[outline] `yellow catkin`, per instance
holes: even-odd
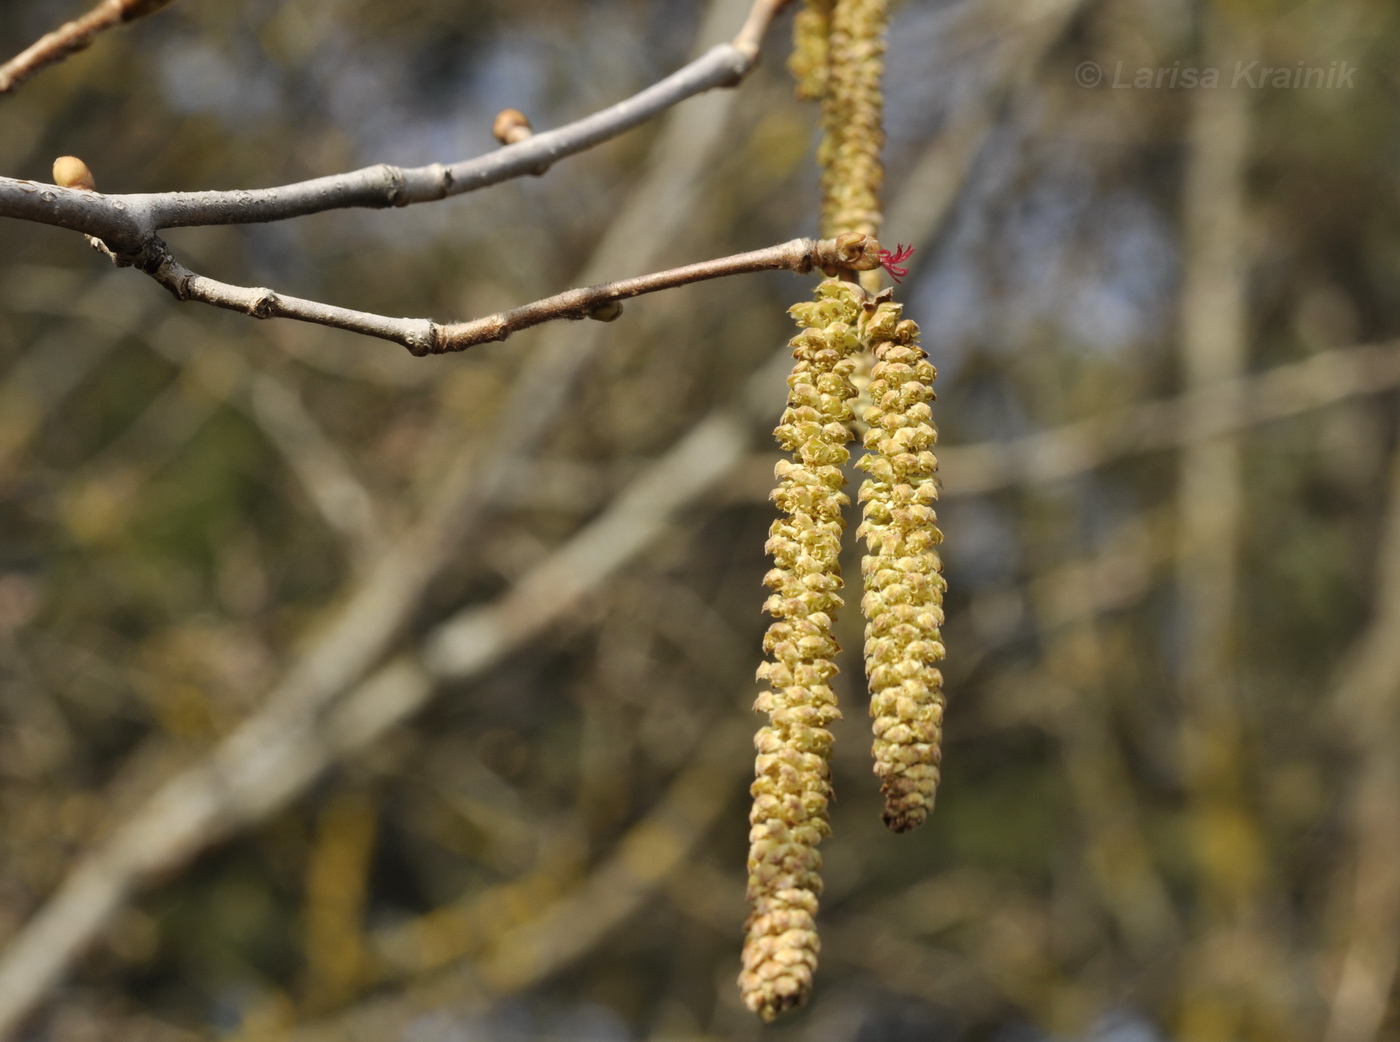
[[[852,231],[876,236],[881,221],[880,196],[884,175],[880,152],[884,142],[881,82],[889,0],[836,0],[830,19],[827,60],[828,68],[822,111],[823,137],[817,153],[822,172],[822,233],[825,238]]]
[[[796,82],[796,94],[800,99],[818,100],[824,95],[828,71],[828,44],[834,0],[806,0],[793,19],[793,50],[789,58],[788,67]]]
[[[861,324],[862,341],[874,352],[864,456],[857,465],[869,475],[859,491],[865,517],[857,533],[868,543],[862,566],[864,592],[862,607],[867,621],[865,655],[873,719],[875,772],[882,780],[885,825],[898,833],[921,825],[932,809],[939,776],[941,734],[944,705],[941,673],[936,665],[945,655],[940,632],[944,584],[937,547],[942,537],[936,525],[936,432],[931,422],[932,383],[936,373],[919,345],[917,324],[901,318],[902,306],[884,298],[867,311]]]
[[[831,797],[829,762],[832,738],[827,726],[840,715],[830,681],[837,671],[833,620],[842,603],[839,561],[844,506],[850,501],[842,490],[854,390],[850,378],[865,293],[855,284],[832,279],[819,285],[815,301],[795,305],[790,311],[803,330],[791,342],[795,360],[787,406],[774,437],[793,457],[774,468],[779,484],[773,495],[782,515],[771,527],[767,548],[774,563],[764,582],[773,591],[764,608],[774,619],[763,641],[768,657],[757,673],[767,687],[754,706],[770,716],[755,738],[756,758],[748,865],[749,914],[739,984],[745,1004],[766,1021],[806,1001],[820,949],[814,920],[821,888],[819,842],[830,832],[826,807]]]

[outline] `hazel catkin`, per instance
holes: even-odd
[[[842,603],[839,558],[846,497],[841,466],[849,459],[853,356],[859,348],[857,328],[865,293],[855,284],[830,278],[818,287],[816,300],[790,309],[803,331],[791,340],[795,362],[789,381],[788,405],[774,436],[793,457],[777,464],[774,499],[782,514],[771,526],[767,549],[774,563],[763,582],[772,590],[764,609],[774,617],[763,642],[768,657],[757,673],[766,686],[754,705],[770,717],[757,734],[748,867],[749,914],[739,984],[745,1004],[766,1021],[807,1001],[819,950],[815,919],[821,887],[819,843],[829,832],[831,722],[840,716],[830,682],[837,672],[833,621]]]
[[[862,566],[864,589],[862,608],[867,620],[865,657],[873,720],[875,773],[881,778],[885,802],[884,821],[895,832],[904,832],[921,824],[931,811],[938,782],[944,700],[941,671],[936,667],[945,655],[940,632],[944,584],[937,547],[942,537],[936,523],[936,432],[931,421],[932,382],[936,374],[919,345],[917,324],[901,318],[901,306],[887,299],[877,302],[861,320],[862,339],[874,353],[867,412],[866,454],[856,465],[868,474],[860,490],[864,519],[857,533],[868,543]]]

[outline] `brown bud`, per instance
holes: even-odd
[[[623,306],[621,302],[613,300],[595,306],[588,311],[588,318],[603,322],[611,322],[617,319],[623,313]]]
[[[874,270],[880,266],[880,244],[871,236],[857,232],[845,232],[835,238],[836,253],[841,263],[852,270],[861,271]]]
[[[54,183],[62,187],[90,191],[95,190],[95,180],[90,170],[82,160],[74,156],[61,156],[53,162]]]
[[[503,144],[514,144],[529,138],[533,132],[528,118],[517,109],[508,108],[501,111],[494,120],[492,131],[494,137]]]

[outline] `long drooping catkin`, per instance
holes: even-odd
[[[767,1021],[808,998],[819,948],[814,919],[821,889],[819,842],[830,833],[826,807],[831,796],[829,762],[832,737],[826,726],[840,715],[829,680],[837,673],[833,619],[842,602],[839,557],[845,504],[841,466],[847,459],[853,389],[850,378],[865,293],[854,284],[831,279],[819,285],[816,300],[790,309],[803,331],[791,340],[795,363],[789,382],[788,406],[774,435],[793,458],[776,465],[779,484],[772,496],[783,514],[771,527],[767,548],[775,565],[764,579],[772,591],[764,609],[774,617],[763,642],[769,657],[757,674],[767,685],[754,707],[769,714],[769,724],[758,731],[748,867],[749,914],[739,984],[745,1004]]]
[[[832,11],[836,0],[806,0],[795,16],[793,26],[793,50],[789,58],[788,67],[796,82],[797,97],[809,100],[819,100],[825,92],[829,65],[829,41]]]
[[[885,177],[880,153],[884,142],[882,76],[889,0],[837,0],[830,14],[827,47],[827,76],[822,102],[823,137],[817,153],[822,172],[822,235],[830,237],[847,231],[878,235],[881,218],[879,194]]]
[[[937,498],[935,445],[930,406],[935,371],[919,345],[917,324],[901,319],[902,307],[886,298],[867,311],[861,322],[862,341],[875,353],[866,414],[865,456],[856,464],[869,475],[858,495],[864,506],[864,520],[857,533],[868,542],[862,566],[865,593],[861,604],[867,620],[865,653],[874,722],[874,761],[886,801],[884,821],[893,831],[902,832],[920,825],[931,811],[939,775],[941,731],[944,705],[941,673],[936,665],[945,655],[940,633],[944,587],[937,545],[941,542],[934,507]]]

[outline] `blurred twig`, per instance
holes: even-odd
[[[1184,1037],[1206,1042],[1264,1039],[1279,1042],[1298,1033],[1298,1017],[1279,1002],[1287,994],[1279,942],[1264,910],[1274,905],[1272,857],[1268,838],[1252,808],[1258,769],[1249,744],[1251,725],[1240,691],[1239,638],[1240,545],[1246,518],[1243,459],[1238,440],[1223,432],[1183,442],[1178,471],[1177,580],[1182,649],[1178,693],[1181,708],[1180,761],[1198,890],[1193,950],[1184,953],[1177,1028]],[[1184,247],[1180,342],[1184,383],[1191,397],[1180,418],[1184,430],[1208,428],[1213,413],[1239,414],[1248,350],[1247,281],[1250,269],[1247,192],[1252,116],[1248,92],[1212,89],[1192,95],[1183,196]],[[1205,22],[1209,53],[1220,58],[1249,51],[1250,40],[1234,32],[1228,15],[1210,11]]]
[[[1175,398],[1126,406],[1080,421],[1006,441],[940,447],[939,460],[948,495],[977,495],[1018,485],[1043,483],[1070,478],[1133,454],[1192,445],[1293,416],[1354,397],[1377,393],[1400,385],[1400,340],[1335,349],[1251,375],[1226,378],[1189,389]]]
[[[298,1042],[396,1037],[412,1019],[429,1010],[448,1009],[492,997],[516,994],[560,971],[594,948],[601,939],[638,911],[682,865],[709,831],[736,792],[739,766],[749,754],[748,721],[736,719],[709,732],[700,750],[670,784],[663,796],[641,820],[628,829],[611,854],[561,899],[540,901],[536,914],[492,937],[476,941],[485,949],[476,961],[413,986],[405,995],[370,1000],[325,1024],[308,1024],[290,1036]]]
[[[354,994],[367,975],[368,965],[362,939],[370,870],[379,810],[374,801],[357,791],[336,797],[322,813],[307,870],[305,944],[307,967],[307,1006],[314,1009],[332,1008]]]
[[[357,571],[367,570],[386,540],[385,530],[376,502],[357,477],[351,463],[305,407],[295,389],[279,376],[251,364],[244,355],[211,334],[196,335],[187,320],[171,315],[148,341],[152,347],[181,370],[181,378],[166,396],[162,395],[148,410],[148,414],[184,412],[183,426],[189,430],[221,404],[229,404],[248,415],[284,460],[327,527],[341,538]],[[190,405],[191,385],[199,390],[199,406]],[[153,462],[149,453],[142,455],[141,466],[152,470]]]
[[[295,389],[266,371],[253,374],[247,395],[251,410],[261,429],[282,453],[326,523],[345,540],[357,565],[364,570],[385,542],[385,532],[374,499],[356,476],[351,462],[327,435],[303,403]]]
[[[0,66],[0,94],[9,92],[46,67],[61,61],[90,45],[98,34],[115,26],[154,13],[168,5],[173,0],[104,0],[86,14],[45,35],[25,50]]]

